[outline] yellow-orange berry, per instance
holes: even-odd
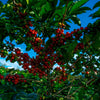
[[[17,4],[19,5],[17,6],[22,7],[22,4],[20,3]]]
[[[61,25],[63,23],[60,22],[57,24]]]

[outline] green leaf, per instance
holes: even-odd
[[[39,89],[38,88],[37,93],[41,93],[41,89]]]
[[[26,51],[30,51],[31,49],[31,47],[27,47],[26,50]]]
[[[2,85],[5,85],[5,80],[3,80],[5,79],[1,80]]]
[[[81,1],[77,1],[73,6],[69,14],[70,14],[80,7],[84,5],[85,3],[89,1],[90,0],[79,0]]]
[[[0,0],[0,7],[4,6],[3,5],[3,4]]]
[[[31,11],[30,14],[34,15],[36,13],[33,11]]]
[[[29,0],[26,0],[27,4],[29,4]]]
[[[100,1],[96,3],[93,7],[93,9],[97,7],[100,7]]]
[[[46,2],[44,5],[43,4],[39,13],[41,17],[44,13],[46,13],[51,10],[51,8],[50,3]]]
[[[63,17],[62,14],[64,14],[66,6],[63,7],[59,9],[56,9],[54,15],[53,16],[57,15],[59,17],[56,18],[55,16],[55,21],[56,21],[62,18]]]
[[[93,47],[98,50],[100,50],[100,40],[96,40],[94,44],[93,42]]]
[[[67,50],[69,54],[70,53],[73,54],[73,52],[77,44],[77,41],[72,42],[74,43],[70,43],[70,45],[69,45]]]
[[[80,11],[76,10],[70,14],[74,15],[81,14],[87,12],[84,10],[85,11]]]
[[[66,18],[65,17],[65,21],[71,23],[73,22],[69,19],[67,18]]]
[[[47,0],[50,4],[52,8],[55,8],[57,4],[58,0]]]
[[[0,89],[0,94],[3,94],[5,92],[4,89]]]
[[[80,26],[81,26],[81,23],[79,17],[78,19],[76,15],[72,15],[71,20],[76,24]]]
[[[97,11],[89,16],[90,17],[94,18],[93,19],[97,17],[100,17],[100,9],[99,7],[98,11]]]
[[[69,30],[70,26],[70,24],[69,26],[66,22],[65,25],[66,25],[65,28],[67,30]]]
[[[93,100],[99,100],[99,96],[100,97],[98,93],[97,93],[93,96]]]
[[[57,84],[56,83],[55,88],[58,88],[59,86],[59,84]]]
[[[60,99],[59,97],[59,100],[63,100],[65,99],[61,97]]]
[[[72,82],[74,80],[74,76],[70,75],[68,75],[68,81]]]
[[[28,45],[27,43],[26,51],[32,50],[31,49],[32,46],[30,42]]]
[[[5,26],[7,30],[8,34],[9,33],[11,29],[11,25],[8,23],[6,23]]]
[[[4,68],[0,68],[0,74],[4,75],[6,73],[6,69]]]
[[[11,35],[10,38],[11,43],[14,39]]]
[[[82,7],[78,9],[81,11],[82,10],[91,10],[91,8],[87,7]]]
[[[74,1],[69,1],[68,6],[67,4],[67,9],[71,9],[69,8],[72,7],[74,3],[72,2]]]
[[[84,44],[90,41],[91,39],[91,35],[85,35],[82,41],[83,44],[84,42]]]

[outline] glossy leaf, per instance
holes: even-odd
[[[75,9],[73,13],[72,11],[72,15],[74,15],[81,14],[86,12],[86,10],[91,10],[91,8],[87,7],[82,7]]]
[[[61,97],[60,99],[59,97],[59,100],[63,100],[65,99]]]
[[[68,5],[74,1],[72,0],[66,0],[68,1],[64,0],[60,0],[59,6],[61,7],[62,6],[66,4],[67,2],[68,4]]]
[[[59,21],[58,22],[62,19],[60,18],[63,18],[62,13],[63,15],[65,11],[65,7],[67,6],[65,6],[60,9],[56,9],[53,15],[53,18],[55,15],[55,21]]]
[[[83,5],[88,1],[90,0],[79,0],[81,1],[77,1],[73,6],[70,12],[70,14],[75,11],[75,10]]]
[[[27,4],[29,4],[29,0],[26,0]]]
[[[5,85],[5,80],[3,80],[5,79],[1,80],[2,85]]]
[[[50,9],[50,5],[47,1],[46,4],[42,5],[40,12],[39,13],[41,17],[44,13],[45,13],[49,11],[50,11],[51,7]]]
[[[71,20],[76,24],[80,26],[81,26],[81,23],[79,17],[78,19],[76,15],[72,15]]]
[[[80,11],[76,10],[78,11],[74,10],[76,11],[72,12],[72,15],[76,15],[81,14],[87,12],[85,11]]]
[[[77,9],[81,11],[86,10],[91,10],[91,8],[87,7],[80,7],[82,8]]]
[[[9,33],[11,29],[11,25],[8,23],[6,23],[5,26],[7,30],[8,34]]]

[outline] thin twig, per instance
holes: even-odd
[[[82,86],[73,92],[71,95],[73,95],[82,88],[84,87],[84,85]],[[92,79],[91,79],[85,84],[87,84],[94,80],[94,78]]]
[[[65,87],[57,92],[56,94],[55,94],[51,96],[55,96],[64,90],[70,87],[74,86],[75,85],[70,85],[72,86]]]
[[[82,55],[70,66],[69,64],[68,67],[72,69],[75,64],[81,59],[86,51],[88,51],[89,46],[90,48],[90,43],[88,47],[85,51],[84,51]]]
[[[66,16],[67,9],[68,1],[68,0],[67,1],[67,2],[65,10],[63,17],[62,23],[63,23]]]
[[[71,86],[68,92],[68,96],[69,95],[72,88],[72,86]]]
[[[95,93],[99,91],[96,90],[91,96],[88,100],[92,100],[91,99],[95,94]]]

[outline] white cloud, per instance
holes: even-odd
[[[13,63],[9,62],[11,61],[7,61],[4,59],[0,59],[0,65],[4,65],[5,67],[10,69],[15,68],[13,69],[17,70],[15,69],[24,70],[21,65],[20,67],[19,64],[17,62]],[[53,72],[53,71],[56,67],[60,67],[61,66],[56,63],[53,67],[53,70],[50,71]],[[30,68],[32,67],[30,66],[29,66]]]
[[[56,67],[60,67],[61,66],[56,63],[53,67],[53,71]]]
[[[13,63],[9,62],[11,61],[7,61],[4,59],[0,59],[0,63],[3,65],[6,65],[4,66],[10,69],[13,68],[15,69],[24,70],[21,65],[20,67],[19,64],[17,62]]]
[[[99,59],[99,56],[95,56],[95,59]]]
[[[76,59],[77,59],[78,55],[76,54],[75,53],[73,58]]]

